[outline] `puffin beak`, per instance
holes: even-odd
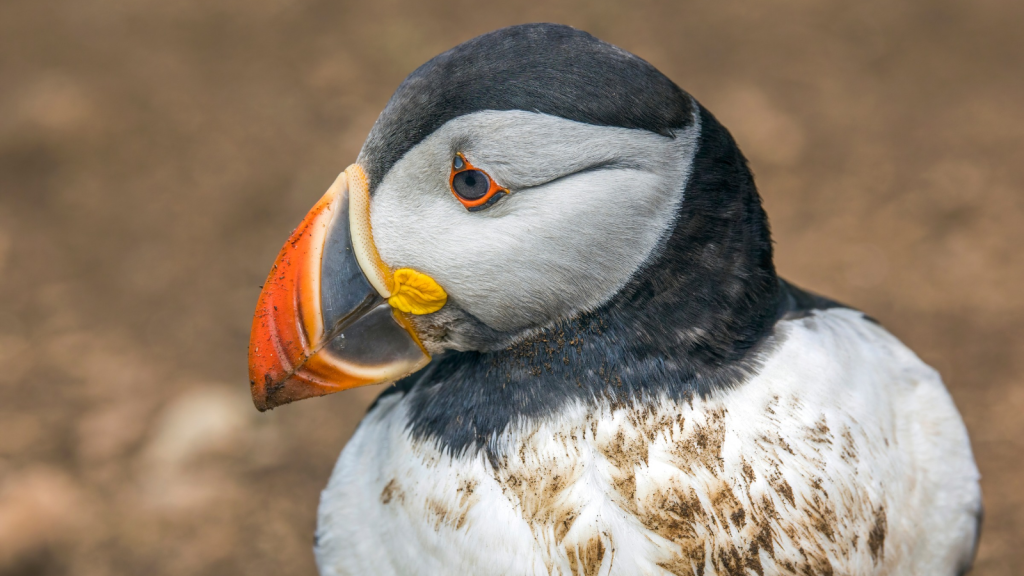
[[[446,299],[444,291],[427,276],[406,268],[393,272],[380,260],[370,230],[368,181],[362,168],[355,163],[343,172],[293,232],[278,255],[260,295],[254,317],[249,348],[249,376],[254,405],[261,411],[304,398],[324,395],[354,387],[396,380],[423,367],[431,360],[408,319],[407,313],[429,313],[442,307]]]

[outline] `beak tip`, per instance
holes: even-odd
[[[268,401],[267,386],[258,384],[256,379],[250,379],[250,390],[253,403],[256,409],[262,413],[276,407]]]
[[[263,395],[256,389],[254,383],[251,387],[252,400],[255,407],[259,412],[264,412],[273,408],[267,404],[265,396]]]
[[[254,405],[261,413],[298,400],[329,394],[337,390],[309,381],[309,375],[304,370],[297,373],[276,379],[270,374],[257,375],[250,378],[250,391]]]

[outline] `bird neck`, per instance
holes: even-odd
[[[677,220],[662,247],[618,294],[600,308],[536,332],[508,348],[491,352],[450,352],[434,360],[426,369],[398,383],[391,391],[405,391],[410,429],[416,436],[432,439],[454,454],[481,447],[493,458],[501,451],[501,436],[514,424],[551,416],[572,405],[606,402],[646,402],[666,396],[681,399],[739,383],[758,369],[756,351],[766,340],[779,316],[784,288],[775,274],[769,228],[750,170],[730,135],[710,113],[701,108],[701,138]]]
[[[729,133],[708,111],[701,107],[701,137],[675,225],[662,247],[606,308],[605,314],[650,340],[657,352],[683,356],[695,367],[705,371],[741,360],[765,338],[777,319],[781,292],[773,261],[773,252],[768,221],[746,160]]]

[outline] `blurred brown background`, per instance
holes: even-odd
[[[289,231],[355,155],[376,116],[403,76],[437,53],[487,30],[518,22],[555,21],[575,25],[647,58],[715,112],[734,133],[751,160],[774,227],[779,270],[789,279],[867,310],[941,371],[969,427],[984,480],[987,517],[975,575],[1017,575],[1024,562],[1024,416],[1024,4],[1018,0],[933,1],[563,2],[517,0],[485,6],[463,1],[191,0],[3,0],[0,4],[0,575],[148,575],[313,574],[312,539],[316,501],[334,460],[377,390],[358,390],[258,414],[247,399],[246,345],[258,288]]]

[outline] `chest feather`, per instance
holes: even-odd
[[[664,399],[627,405],[570,406],[552,417],[511,427],[492,441],[497,450],[451,454],[433,440],[412,438],[402,397],[389,397],[374,410],[343,454],[321,502],[318,561],[324,574],[382,574],[721,575],[798,575],[955,574],[971,556],[980,496],[964,429],[938,378],[914,358],[867,362],[854,354],[806,353],[812,346],[791,344],[769,361],[755,381],[702,398]]]
[[[885,561],[887,532],[886,471],[876,463],[886,461],[886,438],[869,438],[838,415],[819,410],[813,413],[794,397],[768,396],[756,410],[732,410],[717,401],[665,402],[655,407],[608,409],[575,418],[570,426],[540,425],[509,444],[506,455],[494,463],[480,459],[452,460],[427,444],[412,448],[422,468],[388,476],[377,496],[384,515],[394,515],[452,543],[467,535],[485,542],[511,536],[543,564],[542,573],[580,575],[644,573],[661,574],[871,573]],[[434,481],[422,481],[432,469]],[[511,520],[517,531],[501,525]]]

